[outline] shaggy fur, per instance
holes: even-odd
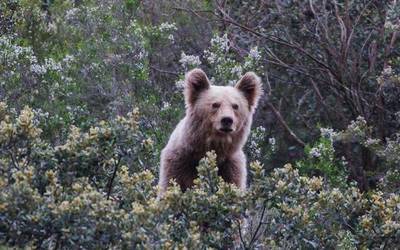
[[[194,69],[186,74],[184,94],[186,106],[186,115],[179,123],[173,132],[167,145],[161,153],[161,161],[159,185],[162,193],[166,190],[170,180],[174,179],[180,186],[184,190],[192,186],[197,174],[196,168],[200,159],[204,157],[206,152],[212,150],[216,151],[219,174],[226,182],[233,183],[242,189],[246,189],[246,158],[242,150],[249,134],[252,121],[252,117],[262,91],[260,79],[257,75],[251,72],[246,73],[238,82],[235,87],[211,86],[205,73],[200,69]],[[231,118],[230,132],[224,132],[225,125],[221,122],[223,118]]]

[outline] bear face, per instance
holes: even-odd
[[[256,107],[258,100],[262,93],[262,89],[259,77],[251,72],[246,73],[237,83],[235,87],[227,86],[215,86],[211,85],[205,73],[200,69],[194,69],[186,74],[185,89],[184,93],[187,111],[189,116],[196,120],[202,129],[207,130],[208,137],[215,139],[218,138],[228,138],[233,137],[240,133],[247,123],[254,111]]]
[[[236,89],[232,87],[212,86],[209,89],[200,94],[198,102],[193,107],[194,113],[199,114],[203,114],[204,121],[209,123],[209,126],[216,136],[225,136],[231,134],[233,134],[241,129],[245,120],[247,120],[248,110],[248,104],[242,94]]]

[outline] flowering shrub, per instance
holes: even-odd
[[[230,49],[231,45],[226,33],[225,35],[219,36],[215,36],[211,39],[210,44],[210,48],[204,51],[206,60],[213,72],[212,71],[214,77],[211,81],[219,84],[223,84],[234,85],[236,82],[245,72],[257,69],[258,71],[262,72],[262,66],[260,65],[261,55],[257,47],[253,47],[247,53],[242,63],[236,60],[233,54]]]
[[[350,1],[344,4],[340,1],[248,1],[238,4],[234,1],[198,1],[102,0],[72,1],[0,0],[0,244],[3,248],[166,249],[234,249],[326,249],[396,249],[400,244],[400,147],[399,6],[399,1]],[[183,193],[174,182],[163,197],[157,197],[159,154],[172,130],[185,111],[182,93],[184,73],[195,67],[202,67],[217,85],[232,85],[247,71],[254,71],[262,77],[265,94],[254,117],[254,125],[245,148],[249,164],[248,189],[244,192],[226,183],[217,175],[216,154],[210,151],[200,162],[194,187]]]
[[[333,129],[325,128],[321,128],[321,136],[317,142],[315,142],[313,146],[305,146],[305,158],[297,163],[297,166],[302,173],[306,173],[310,175],[320,175],[331,182],[331,184],[336,185],[342,184],[346,179],[348,175],[346,172],[346,161],[339,161],[335,155],[335,151],[333,143],[337,136]]]
[[[92,248],[116,247],[173,248],[177,247],[200,248],[206,247],[219,248],[227,247],[254,248],[266,247],[293,248],[378,247],[382,245],[393,247],[400,243],[400,197],[398,192],[387,192],[387,182],[383,179],[381,189],[362,194],[353,184],[333,186],[322,177],[302,177],[290,163],[269,173],[258,161],[250,164],[251,183],[247,191],[241,191],[234,186],[226,183],[217,175],[216,154],[210,151],[201,161],[198,168],[199,176],[193,188],[183,193],[177,185],[172,185],[161,199],[157,199],[156,170],[152,157],[152,142],[141,133],[138,109],[109,122],[103,122],[85,132],[76,127],[72,127],[67,140],[58,147],[42,139],[32,109],[26,107],[16,116],[10,114],[5,103],[1,103],[0,148],[1,152],[0,203],[0,238],[2,243],[11,246],[29,246],[37,248],[73,248],[77,247]]]
[[[373,152],[383,161],[382,164],[386,165],[390,169],[397,169],[400,163],[400,134],[398,133],[393,134],[391,138],[385,138],[385,140],[378,139],[374,138],[373,131],[373,127],[367,124],[367,123],[363,117],[358,117],[356,121],[352,121],[350,125],[345,130],[340,133],[338,139],[343,141],[347,141],[356,142],[367,148]]]
[[[149,92],[150,88],[143,88],[149,79],[148,53],[150,39],[166,40],[168,35],[176,28],[173,24],[165,23],[153,26],[141,24],[135,16],[136,11],[131,4],[126,4],[124,0],[96,1],[87,1],[83,4],[76,4],[70,1],[52,3],[48,8],[49,21],[42,10],[43,1],[6,1],[2,6],[2,14],[11,18],[11,30],[0,37],[0,96],[16,109],[22,109],[24,105],[30,105],[45,114],[44,135],[53,138],[57,135],[67,134],[66,128],[73,124],[88,127],[98,119],[107,119],[127,112],[127,107],[131,106],[130,97],[142,95]],[[122,6],[117,8],[112,6]]]

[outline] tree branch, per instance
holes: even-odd
[[[283,127],[284,129],[293,140],[300,146],[304,148],[305,147],[305,143],[298,137],[296,135],[290,128],[285,121],[280,113],[269,100],[268,102],[267,100],[266,104],[268,107],[274,114],[278,121]]]

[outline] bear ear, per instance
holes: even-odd
[[[207,76],[204,71],[198,68],[197,68],[190,71],[186,74],[185,81],[184,93],[186,105],[189,107],[194,105],[199,96],[199,94],[210,87],[210,84],[208,79]]]
[[[249,103],[250,109],[254,110],[256,107],[258,103],[258,101],[263,92],[263,91],[260,78],[253,72],[248,72],[237,82],[238,83],[234,86],[243,93]]]

